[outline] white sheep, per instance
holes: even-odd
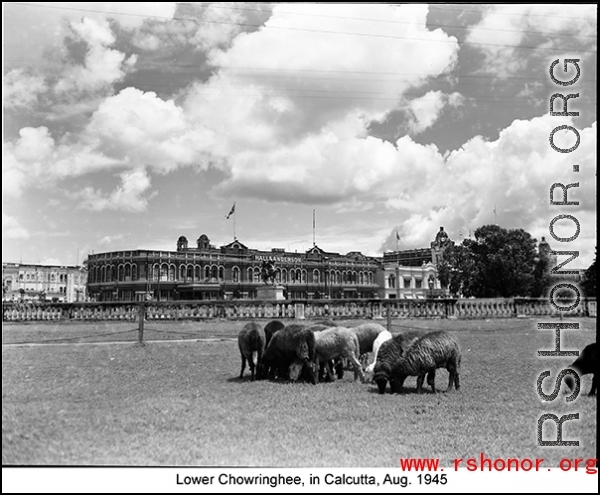
[[[360,345],[357,335],[348,328],[340,327],[332,327],[319,332],[315,332],[316,348],[316,358],[317,370],[320,363],[326,363],[325,367],[327,375],[332,381],[334,379],[331,367],[331,361],[339,357],[343,357],[349,360],[353,365],[355,374],[354,379],[360,378],[364,383],[364,375],[358,358],[360,350]]]
[[[373,361],[365,370],[366,373],[373,373],[379,349],[382,343],[392,338],[392,334],[387,329],[378,335],[373,344]]]

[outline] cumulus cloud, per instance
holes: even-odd
[[[87,51],[85,57],[84,65],[71,65],[64,68],[54,90],[59,93],[66,93],[72,91],[97,91],[107,87],[118,81],[122,80],[125,75],[135,64],[137,56],[133,55],[127,58],[125,54],[109,47],[115,43],[115,37],[107,20],[98,21],[85,17],[80,22],[71,24],[71,28],[77,40],[87,43]]]
[[[115,160],[107,157],[95,151],[91,144],[83,142],[72,144],[56,143],[48,128],[43,126],[38,128],[24,127],[19,132],[20,138],[15,143],[3,142],[2,179],[3,194],[9,197],[20,197],[24,189],[30,187],[46,187],[55,185],[60,180],[71,177],[77,177],[93,171],[101,170],[113,167],[120,164]]]
[[[447,157],[433,156],[436,162],[427,178],[418,173],[413,173],[414,178],[423,177],[423,182],[413,180],[410,189],[404,188],[400,194],[393,195],[387,202],[390,208],[397,209],[404,219],[397,227],[407,247],[426,246],[442,224],[457,241],[459,232],[465,233],[485,224],[496,223],[495,208],[498,224],[510,228],[523,228],[539,238],[543,236],[549,238],[549,223],[557,214],[568,213],[578,218],[582,226],[582,233],[574,245],[594,245],[596,204],[595,169],[596,123],[579,131],[581,138],[580,146],[568,155],[554,151],[549,145],[548,136],[557,125],[553,117],[547,115],[526,121],[516,120],[494,141],[487,141],[479,136],[468,141],[462,148],[451,153]],[[569,184],[579,182],[579,187],[569,189],[569,199],[580,201],[579,206],[560,207],[549,205],[549,188],[555,183]],[[574,145],[574,138],[571,132],[561,131],[555,134],[555,145],[565,148]],[[381,249],[395,249],[395,234],[392,230]],[[561,230],[571,227],[556,225],[556,234],[561,237]],[[573,164],[580,164],[580,172],[573,172]],[[406,154],[406,149],[399,145],[398,153]],[[559,242],[554,242],[555,249],[561,247]],[[557,191],[554,199],[561,197]],[[397,177],[397,183],[401,183],[401,177]]]
[[[145,195],[151,185],[151,181],[145,170],[140,169],[123,172],[120,176],[122,182],[113,192],[108,195],[104,195],[100,192],[90,187],[85,188],[72,196],[81,200],[81,207],[94,211],[115,210],[130,212],[137,212],[144,211],[148,205],[148,201],[152,195]]]
[[[440,91],[430,91],[423,96],[412,100],[407,104],[409,116],[408,127],[409,133],[413,135],[417,134],[431,127],[437,121],[446,106],[457,107],[461,105],[465,98],[459,93],[455,92],[449,95],[445,94]]]
[[[11,216],[2,213],[2,235],[3,239],[15,239],[26,238],[30,237],[29,231],[24,227],[23,227],[17,219]]]
[[[214,145],[215,140],[214,133],[185,115],[183,109],[175,104],[173,100],[164,101],[152,92],[145,93],[134,88],[126,88],[118,94],[106,99],[93,115],[85,132],[88,139],[94,142],[97,150],[128,167],[149,167],[158,172],[167,173],[182,165],[195,165],[205,170],[208,166],[208,152]]]
[[[593,49],[596,45],[596,9],[594,5],[569,5],[568,15],[565,15],[565,5],[557,4],[490,5],[482,18],[478,23],[470,28],[466,42],[480,45],[476,48],[483,53],[485,58],[483,70],[501,76],[512,75],[524,69],[532,57],[536,55],[535,51],[515,49],[515,46],[523,45],[544,48],[543,55],[558,53],[546,49]]]
[[[209,51],[216,48],[226,48],[238,34],[251,28],[246,15],[242,10],[235,10],[222,4],[207,3],[209,4],[180,4],[175,15],[176,22],[152,18],[145,21],[141,27],[135,31],[132,40],[135,46],[146,51],[166,51],[187,46],[199,51]],[[257,10],[266,9],[270,7],[264,6]]]
[[[6,109],[28,108],[37,102],[39,96],[47,91],[48,88],[44,78],[40,75],[30,74],[29,71],[22,69],[14,69],[7,73],[3,80],[3,104]]]

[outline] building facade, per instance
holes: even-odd
[[[402,297],[407,298],[427,297],[428,282],[433,278],[438,296],[441,291],[434,262],[443,251],[437,237],[431,248],[418,250],[420,258],[406,266],[398,264],[416,250],[387,253],[383,258],[366,256],[359,252],[339,253],[327,252],[315,245],[304,253],[292,253],[275,247],[269,251],[251,249],[237,239],[226,245],[219,247],[212,245],[208,236],[202,234],[191,248],[186,237],[182,236],[177,240],[176,251],[135,250],[93,254],[88,256],[88,293],[91,299],[98,301],[141,301],[145,299],[162,300],[253,299],[257,298],[257,288],[265,284],[260,273],[264,263],[272,263],[275,269],[275,283],[283,286],[285,299],[362,299]]]
[[[67,266],[12,263],[3,263],[3,300],[37,300],[61,302],[77,302],[86,300],[87,270],[85,266]]]
[[[416,249],[384,253],[377,279],[379,287],[379,298],[384,299],[424,299],[444,297],[447,295],[447,290],[443,288],[437,274],[437,265],[442,260],[445,249],[455,244],[449,238],[443,227],[441,227],[429,248]]]

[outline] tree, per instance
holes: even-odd
[[[476,261],[472,252],[469,248],[469,240],[465,240],[463,245],[450,245],[444,252],[443,258],[438,267],[438,275],[442,286],[448,288],[451,295],[456,296],[469,297],[475,295],[474,287],[474,283],[477,278],[476,274],[478,269]]]
[[[593,263],[588,268],[585,272],[582,278],[581,284],[580,284],[583,290],[586,297],[596,297],[596,263],[597,247]]]
[[[535,239],[523,229],[514,229],[508,230],[495,225],[485,225],[474,231],[475,240],[467,239],[459,246],[455,246],[447,249],[439,268],[440,281],[446,284],[451,293],[465,297],[510,297],[531,295],[535,287],[535,273],[537,256]]]

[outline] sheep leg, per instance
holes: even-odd
[[[459,390],[460,386],[459,379],[458,367],[456,363],[451,363],[448,367],[449,375],[449,382],[448,386],[447,391],[451,391],[452,390],[452,386],[454,383],[455,390]]]
[[[358,376],[363,384],[365,380],[364,375],[362,370],[362,366],[358,359],[352,354],[350,354],[346,357],[352,362],[354,369],[354,380],[355,382]]]
[[[417,393],[421,394],[422,392],[422,388],[425,377],[425,375],[419,375],[417,378]]]
[[[245,369],[246,365],[246,359],[244,355],[242,353],[241,355],[242,361],[240,374],[239,378],[241,378],[243,377],[243,373]]]
[[[589,393],[588,396],[595,396],[597,392],[597,385],[595,372],[593,375],[591,388]]]
[[[407,377],[406,375],[402,375],[398,377],[391,378],[390,381],[391,392],[394,393],[402,393],[403,391],[403,385]]]
[[[427,382],[430,386],[434,394],[435,392],[436,394],[435,383],[435,376],[436,372],[435,369],[434,369],[427,374]]]

